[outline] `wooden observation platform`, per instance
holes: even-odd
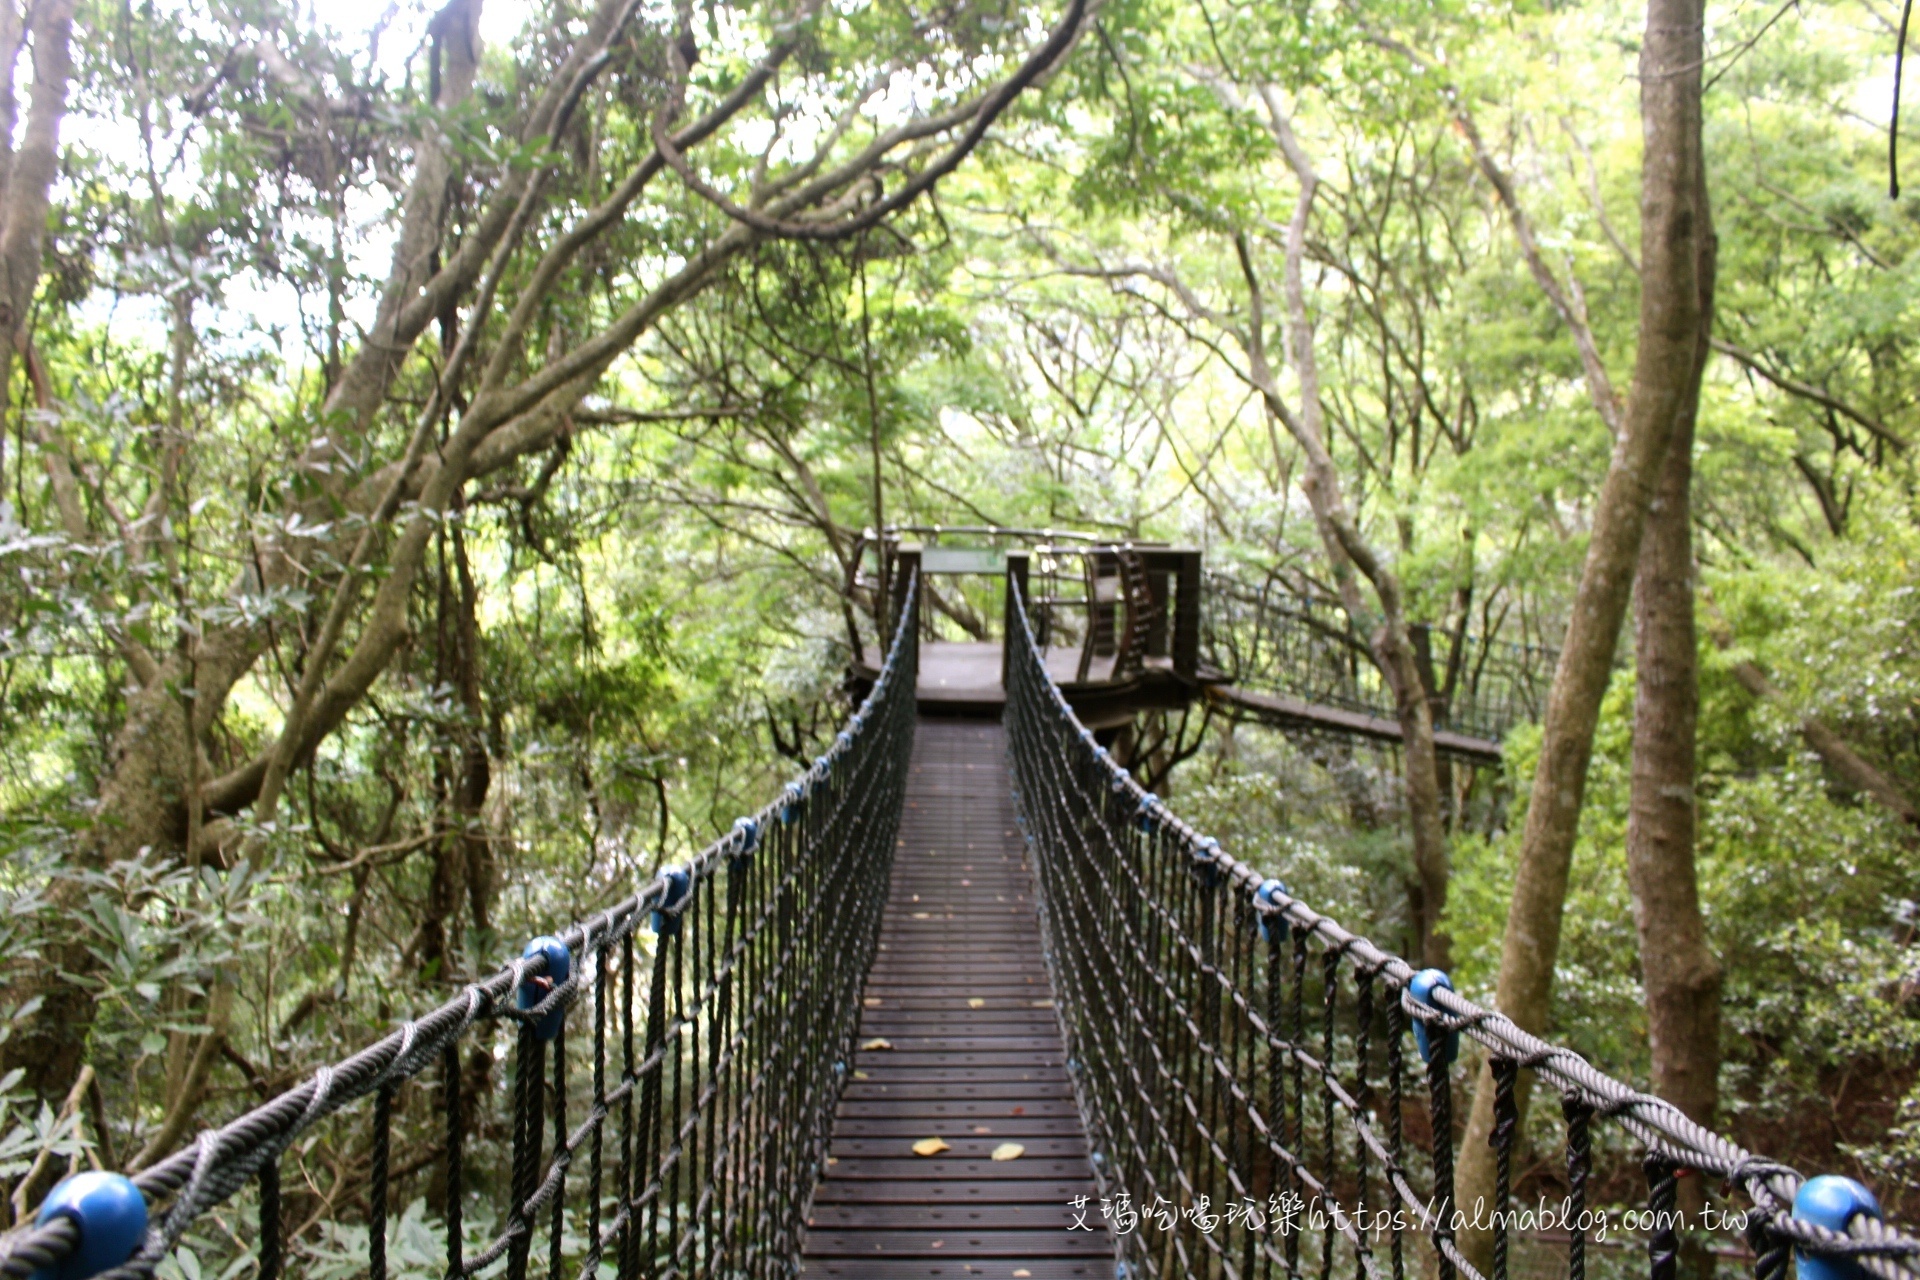
[[[1291,732],[1322,734],[1392,746],[1402,739],[1398,720],[1365,652],[1366,644],[1323,600],[1293,600],[1248,624],[1206,597],[1209,586],[1199,549],[1147,542],[1116,542],[1064,531],[920,526],[863,538],[847,586],[847,599],[863,593],[884,617],[912,574],[918,574],[919,708],[923,716],[1000,717],[1008,637],[1017,634],[1009,585],[1017,583],[1048,670],[1083,724],[1106,737],[1144,711],[1181,709],[1201,700],[1218,714]],[[1477,768],[1501,762],[1500,731],[1477,712],[1512,695],[1506,680],[1489,676],[1484,652],[1473,665],[1451,662],[1449,679],[1434,679],[1435,747],[1442,755]],[[1229,675],[1206,660],[1218,651],[1231,666],[1236,632],[1267,654],[1272,671]],[[871,686],[878,656],[848,610],[855,684]],[[1417,627],[1416,646],[1431,659],[1429,628]],[[877,552],[878,572],[861,575],[860,562]],[[1452,684],[1465,671],[1474,686],[1456,694]],[[1464,729],[1449,722],[1462,712]]]
[[[920,594],[918,698],[922,714],[999,718],[1005,701],[1003,679],[1009,638],[1018,634],[1008,584],[1017,583],[1029,606],[1028,621],[1045,654],[1050,673],[1084,723],[1096,730],[1118,728],[1142,710],[1186,707],[1222,676],[1205,670],[1201,661],[1201,552],[1157,543],[1111,543],[1050,530],[902,530],[931,536],[924,542],[883,539],[879,548],[885,599],[898,599],[909,576],[917,573],[925,586]],[[877,674],[856,632],[854,676],[868,682]],[[976,545],[944,545],[939,538],[966,538]]]

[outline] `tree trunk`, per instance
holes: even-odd
[[[1654,1090],[1700,1124],[1710,1124],[1717,1105],[1722,971],[1708,944],[1700,906],[1694,856],[1697,816],[1695,789],[1695,734],[1698,710],[1697,645],[1690,503],[1691,463],[1699,379],[1709,353],[1713,286],[1713,238],[1702,237],[1700,347],[1695,365],[1693,397],[1682,408],[1660,486],[1650,512],[1635,583],[1637,680],[1626,850],[1647,1006]],[[1702,224],[1709,224],[1702,197]]]
[[[473,934],[474,957],[493,953],[491,912],[496,889],[491,841],[485,826],[484,810],[491,784],[491,764],[481,691],[481,658],[477,619],[477,595],[461,525],[457,522],[452,525],[452,543],[459,596],[456,681],[466,716],[461,735],[461,772],[456,798],[460,820],[469,915]]]
[[[1307,308],[1303,276],[1308,226],[1319,183],[1312,162],[1293,130],[1275,86],[1262,88],[1270,132],[1302,187],[1287,233],[1284,282],[1292,355],[1300,384],[1298,410],[1291,410],[1278,392],[1263,340],[1264,305],[1245,237],[1235,242],[1251,301],[1247,346],[1251,384],[1260,391],[1268,412],[1285,426],[1306,455],[1306,470],[1302,482],[1345,608],[1355,625],[1368,633],[1369,649],[1394,695],[1404,746],[1402,759],[1415,874],[1409,893],[1417,963],[1444,967],[1449,963],[1450,941],[1440,927],[1451,871],[1441,806],[1431,701],[1417,662],[1406,619],[1402,585],[1394,568],[1364,537],[1344,500],[1339,473],[1327,445],[1317,374],[1314,326]],[[1377,617],[1366,605],[1355,569],[1364,576],[1380,606]]]
[[[1643,260],[1638,343],[1632,386],[1594,512],[1590,542],[1549,700],[1502,948],[1496,999],[1499,1010],[1529,1032],[1544,1032],[1550,1009],[1571,860],[1597,722],[1633,581],[1649,507],[1679,421],[1697,401],[1696,369],[1702,337],[1699,271],[1710,226],[1700,199],[1703,193],[1700,112],[1703,13],[1700,0],[1649,0],[1640,68],[1644,152],[1641,203]],[[1493,1086],[1491,1068],[1482,1061],[1462,1151],[1456,1188],[1463,1215],[1471,1224],[1477,1206],[1493,1208]],[[1491,1234],[1467,1229],[1460,1244],[1477,1263],[1491,1257]],[[1523,1074],[1517,1096],[1524,1114],[1531,1076]]]

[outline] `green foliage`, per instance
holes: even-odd
[[[295,775],[271,831],[239,812],[189,815],[180,778],[219,779],[272,744],[371,506],[468,317],[449,307],[364,421],[323,411],[374,312],[400,202],[430,128],[455,162],[443,255],[475,229],[501,176],[545,165],[524,246],[502,263],[503,298],[529,287],[538,253],[646,155],[673,32],[661,9],[641,16],[554,152],[511,130],[579,13],[545,6],[483,55],[480,92],[450,114],[430,110],[424,11],[400,10],[379,42],[270,1],[82,8],[73,98],[31,337],[48,404],[22,371],[0,427],[0,954],[19,983],[68,942],[93,959],[89,1050],[111,1117],[104,1135],[0,1080],[0,1177],[34,1158],[131,1152],[160,1124],[182,1053],[206,1034],[204,996],[230,980],[235,1017],[201,1117],[230,1114],[491,968],[523,937],[598,907],[702,846],[832,738],[853,646],[875,656],[872,525],[1072,527],[1204,546],[1212,568],[1325,594],[1336,579],[1300,488],[1301,456],[1248,388],[1249,348],[1263,344],[1283,398],[1302,392],[1283,280],[1301,182],[1276,143],[1268,89],[1320,175],[1300,275],[1331,449],[1359,531],[1401,577],[1416,620],[1549,647],[1563,631],[1610,442],[1565,324],[1534,283],[1454,117],[1463,104],[1518,187],[1552,270],[1577,284],[1602,360],[1624,390],[1634,361],[1639,137],[1633,63],[1640,11],[1616,5],[1108,3],[1046,92],[1024,95],[933,199],[848,242],[761,241],[665,315],[576,402],[546,444],[473,481],[433,533],[398,654]],[[1878,94],[1887,54],[1873,11],[1850,4],[1772,13],[1715,6],[1706,130],[1720,258],[1718,336],[1745,354],[1710,364],[1695,459],[1699,560],[1731,647],[1703,640],[1699,868],[1713,944],[1727,969],[1725,1120],[1749,1145],[1901,1186],[1920,1170],[1913,836],[1808,758],[1798,722],[1815,715],[1920,795],[1920,547],[1910,451],[1920,204],[1882,196],[1883,135],[1855,110]],[[1409,929],[1397,759],[1361,748],[1218,727],[1166,788],[1184,815],[1333,915],[1396,947]],[[1053,14],[988,2],[940,11],[877,3],[825,6],[750,124],[702,144],[700,172],[730,190],[798,174],[805,147],[879,75],[889,90],[849,117],[843,156],[918,105],[958,101]],[[1645,1077],[1644,1015],[1623,859],[1633,687],[1623,670],[1605,705],[1569,902],[1554,1033],[1613,1071]],[[515,378],[572,351],[725,228],[717,210],[662,178],[532,308]],[[1461,988],[1484,996],[1494,978],[1537,728],[1518,728],[1503,773],[1460,782],[1449,915]],[[166,725],[212,705],[160,800],[168,815],[138,856],[90,862],[127,740],[135,647],[190,671],[164,687]],[[785,8],[744,2],[700,9],[694,101],[725,91],[757,56]],[[392,1246],[397,1275],[437,1266],[436,1215],[413,1198]],[[313,1275],[347,1274],[365,1228],[341,1219],[299,1241]],[[210,860],[187,850],[188,822],[231,822],[259,862]],[[168,1264],[170,1276],[241,1275],[233,1241],[204,1237]],[[994,625],[996,595],[956,586],[942,634]],[[352,1171],[362,1137],[328,1131],[297,1158]],[[297,547],[301,573],[261,586],[262,547]],[[243,663],[197,665],[222,630],[248,633]],[[1785,697],[1757,704],[1732,671],[1755,661]],[[476,332],[488,353],[507,323],[495,313]],[[79,530],[52,482],[66,467]]]

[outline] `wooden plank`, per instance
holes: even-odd
[[[897,1181],[980,1181],[990,1179],[1007,1183],[1064,1181],[1074,1178],[1087,1168],[1087,1157],[1081,1154],[997,1162],[986,1158],[968,1159],[928,1159],[909,1155],[895,1160],[869,1156],[839,1160],[828,1165],[827,1179],[871,1179]]]
[[[995,1231],[956,1226],[942,1229],[879,1228],[875,1229],[827,1228],[808,1232],[808,1254],[813,1257],[872,1258],[878,1256],[893,1258],[950,1258],[961,1255],[968,1259],[1080,1256],[1111,1256],[1111,1246],[1104,1233],[1072,1232],[1066,1229],[1070,1222],[1057,1228]]]
[[[1071,1228],[1075,1215],[1066,1196],[1057,1205],[1009,1204],[927,1204],[913,1203],[874,1205],[842,1203],[815,1206],[809,1224],[816,1227],[897,1229],[958,1228],[978,1230],[1059,1230]],[[1089,1222],[1097,1221],[1097,1215],[1089,1215]]]
[[[801,1274],[811,1279],[829,1277],[833,1280],[1094,1280],[1110,1280],[1114,1264],[1103,1255],[1100,1260],[1032,1259],[997,1259],[959,1262],[930,1259],[803,1259]]]
[[[1056,1099],[1071,1100],[1071,1086],[1063,1073],[994,1072],[995,1079],[981,1080],[973,1077],[990,1074],[980,1070],[964,1074],[933,1069],[905,1072],[870,1073],[870,1078],[852,1080],[843,1095],[843,1101],[866,1101],[931,1099],[964,1102],[978,1099],[1024,1101],[1044,1104]]]
[[[902,1179],[891,1182],[832,1180],[822,1183],[814,1198],[814,1208],[829,1204],[897,1205],[902,1204],[991,1204],[1042,1205],[1065,1204],[1079,1195],[1094,1195],[1094,1185],[1090,1178],[1085,1181],[1059,1180],[1055,1181],[1031,1180],[1017,1183],[998,1180],[979,1181]]]

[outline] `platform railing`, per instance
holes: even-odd
[[[365,1277],[387,1280],[394,1204],[405,1178],[443,1204],[444,1276],[570,1276],[789,1277],[852,1053],[862,984],[877,945],[914,733],[917,647],[901,624],[873,689],[830,749],[773,800],[683,867],[668,869],[629,899],[528,945],[522,957],[383,1039],[133,1175],[82,1174],[54,1188],[35,1225],[0,1239],[0,1276],[145,1280],[172,1253],[190,1227],[252,1184],[253,1222],[223,1229],[254,1244],[226,1274],[274,1280],[287,1268],[282,1159],[301,1134],[356,1103],[372,1101],[334,1122],[366,1125]],[[474,1098],[463,1084],[462,1053],[512,1062],[505,1098]],[[404,1169],[396,1165],[393,1142],[402,1120],[439,1129],[438,1160]],[[477,1202],[496,1207],[499,1227],[470,1248],[463,1220]],[[904,583],[902,618],[911,620],[917,580]],[[503,1110],[507,1143],[492,1140]]]
[[[1601,1247],[1633,1239],[1650,1280],[1675,1280],[1683,1251],[1677,1180],[1691,1173],[1720,1217],[1743,1230],[1709,1245],[1744,1252],[1756,1280],[1780,1280],[1797,1252],[1801,1280],[1920,1280],[1920,1239],[1880,1222],[1870,1192],[1847,1179],[1802,1177],[1694,1123],[1678,1110],[1452,991],[1444,973],[1423,971],[1346,929],[1195,831],[1136,783],[1075,718],[1023,623],[1024,642],[1011,654],[1006,719],[1016,807],[1038,883],[1043,938],[1106,1220],[1129,1276],[1330,1277],[1338,1270],[1362,1279],[1510,1280],[1516,1244],[1555,1250],[1569,1280],[1583,1280]],[[1490,1204],[1455,1204],[1455,1091],[1462,1037],[1491,1059],[1498,1088],[1492,1140],[1497,1171]],[[1514,1203],[1521,1070],[1558,1094],[1563,1127],[1554,1197]],[[1595,1156],[1620,1138],[1642,1151],[1636,1168]],[[1640,1203],[1620,1203],[1630,1178],[1641,1182]]]
[[[1398,715],[1395,699],[1369,652],[1367,638],[1358,632],[1338,599],[1298,592],[1279,582],[1252,583],[1228,573],[1207,574],[1202,645],[1207,661],[1233,684],[1257,692],[1276,693],[1320,705],[1392,719]],[[1430,674],[1435,726],[1498,742],[1517,724],[1539,719],[1559,653],[1549,646],[1513,642],[1463,630],[1415,623],[1409,630],[1417,656]]]

